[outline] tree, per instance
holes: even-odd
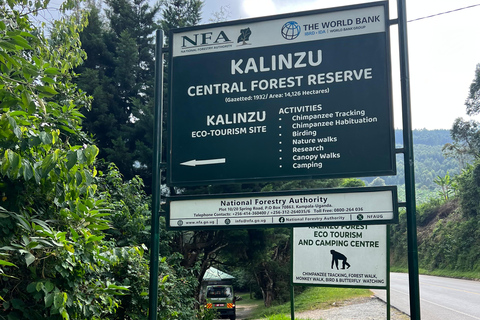
[[[450,132],[452,137],[453,143],[451,144],[446,144],[443,149],[444,154],[458,158],[461,160],[469,156],[473,156],[475,158],[480,158],[480,123],[474,120],[466,121],[461,118],[457,118],[454,123]]]
[[[457,157],[461,160],[467,155],[471,155],[478,159],[480,156],[480,123],[473,120],[467,121],[462,118],[457,118],[454,123],[450,132],[453,140],[453,144],[446,144],[443,150],[446,155]],[[477,64],[475,72],[475,77],[470,86],[469,94],[465,102],[467,114],[471,116],[478,115],[480,112],[480,64]]]
[[[94,97],[91,109],[87,110],[84,125],[87,131],[93,134],[100,149],[99,156],[109,162],[114,162],[127,179],[131,179],[137,174],[141,175],[149,190],[151,183],[151,168],[153,131],[152,127],[153,121],[154,49],[154,31],[159,27],[154,21],[160,10],[160,4],[151,5],[145,0],[107,0],[105,14],[108,20],[103,22],[95,3],[89,3],[90,23],[81,35],[82,44],[88,56],[86,63],[75,70],[82,75],[77,81],[79,87]]]
[[[476,115],[480,113],[480,64],[477,64],[475,72],[475,76],[473,81],[469,89],[469,94],[465,102],[467,114],[471,116]]]
[[[89,57],[85,66],[76,70],[83,75],[79,82],[80,86],[95,98],[85,121],[86,129],[94,134],[100,146],[100,157],[116,163],[122,173],[129,179],[134,174],[141,174],[145,179],[147,187],[151,184],[151,172],[153,120],[153,94],[154,72],[153,31],[159,26],[154,22],[159,9],[163,8],[163,19],[159,22],[165,32],[172,28],[194,25],[200,21],[200,10],[203,2],[199,0],[184,0],[164,1],[150,8],[147,2],[142,0],[106,0],[107,7],[105,11],[109,23],[101,21],[98,10],[91,5],[91,19],[94,23],[82,35],[82,41]],[[223,247],[223,232],[179,232],[166,235],[171,244],[160,249],[165,254],[172,254],[172,250],[165,249],[170,247],[183,255],[174,254],[175,260],[181,266],[176,270],[179,274],[188,269],[198,279],[202,278],[216,252]],[[192,285],[198,293],[200,286],[192,279]],[[100,48],[104,51],[104,56],[98,54]],[[98,42],[102,42],[102,46],[95,46]],[[172,187],[171,194],[176,193]],[[105,130],[106,126],[112,129]]]
[[[54,20],[49,39],[44,36],[44,30],[31,22],[29,17],[47,8],[48,1],[36,1],[29,4],[22,1],[11,0],[0,9],[0,138],[0,319],[146,319],[148,264],[141,230],[148,219],[145,194],[139,190],[142,186],[140,178],[124,184],[118,171],[112,165],[104,172],[98,171],[96,159],[99,150],[82,130],[82,115],[79,110],[87,106],[92,100],[72,82],[75,75],[72,71],[86,57],[80,46],[79,34],[86,22],[79,10],[75,16]],[[192,293],[197,281],[184,271],[172,269],[166,259],[162,259],[159,272],[162,279],[159,315],[161,319],[190,319],[194,317]],[[78,4],[69,1],[61,7],[67,9]]]
[[[46,7],[46,3],[38,1],[30,7],[12,1],[1,9],[0,38],[0,67],[2,72],[0,79],[0,98],[4,112],[0,119],[2,137],[0,149],[0,175],[2,191],[1,224],[1,254],[8,259],[1,262],[9,268],[2,272],[2,296],[3,304],[0,313],[9,318],[47,318],[58,313],[65,319],[79,316],[96,318],[113,312],[117,308],[115,294],[127,289],[119,283],[102,278],[103,272],[108,272],[109,264],[96,264],[97,270],[86,267],[90,259],[97,259],[110,250],[105,248],[97,248],[93,245],[102,239],[101,231],[107,228],[107,221],[103,219],[109,208],[96,192],[95,177],[97,173],[93,164],[99,148],[89,144],[80,127],[81,117],[78,108],[89,103],[89,98],[72,84],[71,68],[82,62],[84,55],[79,45],[78,32],[86,23],[76,24],[78,17],[66,18],[54,22],[50,43],[43,35],[42,30],[33,26],[28,15],[37,14],[37,9]],[[89,300],[91,304],[85,308],[84,303]]]
[[[231,15],[231,10],[230,5],[224,5],[226,6],[221,6],[219,10],[215,12],[212,13],[212,18],[209,19],[209,22],[214,23],[222,22],[227,21],[230,19]]]
[[[480,193],[480,165],[479,161],[480,157],[480,123],[473,120],[467,121],[457,117],[450,132],[454,143],[445,145],[444,152],[451,156],[457,157],[462,160],[467,156],[474,157],[474,162],[465,166],[462,172],[457,178],[459,199],[463,214],[467,217],[476,217],[480,211],[477,200]],[[465,102],[467,114],[471,116],[480,114],[480,105],[479,101],[480,95],[480,64],[477,64],[475,72],[475,77],[470,87],[469,94]],[[439,180],[440,184],[446,184],[447,181]]]
[[[163,9],[162,14],[163,18],[160,23],[162,29],[166,34],[170,30],[174,28],[178,28],[192,26],[197,25],[201,20],[201,11],[203,4],[203,0],[163,0],[162,3]]]

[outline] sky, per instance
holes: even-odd
[[[480,117],[471,118],[466,115],[464,103],[468,95],[470,85],[474,79],[476,65],[480,63],[480,27],[478,23],[480,16],[480,0],[406,0],[407,14],[407,25],[409,56],[412,121],[413,129],[451,129],[454,120],[459,117],[480,121]],[[293,12],[329,8],[364,3],[373,1],[337,0],[204,0],[202,23],[211,23],[215,12],[219,13],[222,6],[228,13],[227,20],[234,20]],[[401,110],[400,71],[398,53],[398,28],[391,27],[391,35],[392,74],[395,128],[402,128]],[[390,19],[397,18],[396,1],[391,0],[389,4],[390,8]],[[416,19],[433,16],[425,19],[417,20]],[[456,9],[473,6],[462,10]],[[442,14],[450,11],[454,12]]]

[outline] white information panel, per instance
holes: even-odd
[[[227,196],[223,195],[210,195],[206,197],[182,197],[170,198],[168,202],[169,210],[169,227],[186,229],[193,228],[212,228],[240,226],[245,227],[265,227],[269,225],[302,226],[326,224],[377,223],[393,223],[397,216],[394,202],[396,198],[396,187],[386,187],[384,188],[362,188],[310,191],[305,192],[271,193],[240,194]]]
[[[386,225],[346,225],[344,226],[328,226],[301,228],[294,228],[293,249],[293,283],[305,285],[338,286],[344,286],[378,288],[387,288],[387,246],[388,246]]]

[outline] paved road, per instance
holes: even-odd
[[[419,279],[420,281],[420,298],[421,320],[471,320],[475,319],[480,320],[480,282],[421,275]],[[391,301],[391,305],[404,312],[410,315],[408,291],[409,293],[408,275],[399,273],[391,273],[391,284],[390,288]],[[386,290],[373,290],[378,297],[385,301],[386,294]]]

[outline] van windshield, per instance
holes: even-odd
[[[229,287],[209,287],[207,293],[207,298],[228,298],[232,296],[231,288]]]

